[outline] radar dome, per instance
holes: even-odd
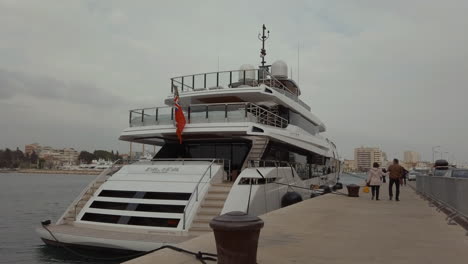
[[[257,79],[255,77],[255,72],[256,70],[254,66],[249,64],[245,64],[241,66],[239,70],[239,82],[244,81],[244,72],[245,74],[245,80],[249,81]]]
[[[278,60],[273,63],[271,67],[271,75],[278,79],[287,79],[288,77],[288,69],[287,65],[284,61]]]

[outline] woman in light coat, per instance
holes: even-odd
[[[379,169],[379,164],[375,162],[374,164],[373,162],[373,168],[370,169],[368,173],[368,177],[366,181],[367,183],[371,188],[372,196],[372,201],[375,197],[377,201],[378,199],[379,201],[379,192],[381,183],[381,179],[384,174],[380,168]]]

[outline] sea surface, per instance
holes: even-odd
[[[96,176],[80,175],[38,174],[6,173],[0,173],[0,263],[36,264],[53,263],[85,263],[89,264],[120,263],[120,261],[94,261],[77,256],[61,248],[56,248],[44,245],[35,232],[35,228],[40,227],[40,222],[49,219],[55,222],[72,202],[81,192]],[[357,176],[343,174],[340,181],[344,184],[361,184],[365,181]]]

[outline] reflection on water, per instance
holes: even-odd
[[[125,261],[125,259],[113,260],[105,260],[103,259],[107,258],[111,259],[116,256],[99,254],[97,252],[93,253],[90,251],[82,251],[77,249],[73,249],[73,253],[64,248],[60,247],[56,247],[41,245],[36,248],[37,263],[65,263],[69,264],[73,263],[102,264],[116,264]],[[83,254],[83,257],[76,254]],[[84,257],[88,255],[90,257]],[[96,260],[101,258],[102,260]]]
[[[340,176],[340,182],[346,185],[352,184],[363,185],[365,184],[366,175],[364,174],[358,174],[342,173]]]
[[[35,228],[39,227],[41,221],[49,219],[53,221],[57,220],[69,205],[89,182],[97,176],[75,175],[0,173],[0,210],[1,214],[0,229],[0,263],[36,264],[53,263],[88,263],[95,264],[112,262],[94,262],[80,258],[62,248],[56,248],[45,246],[35,232]]]

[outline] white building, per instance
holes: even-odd
[[[372,168],[373,163],[376,162],[381,166],[383,161],[383,153],[379,148],[373,147],[361,147],[355,149],[355,153],[354,158],[356,166],[357,169],[361,171],[366,171]]]
[[[404,162],[407,163],[417,163],[421,160],[420,158],[420,154],[414,151],[405,151],[404,154]]]

